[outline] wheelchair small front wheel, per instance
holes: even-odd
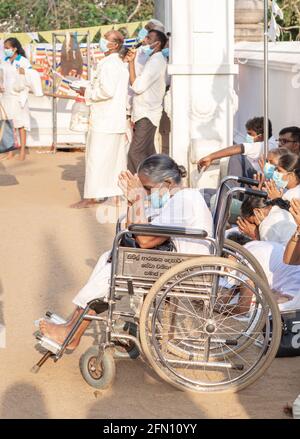
[[[96,346],[92,346],[81,356],[79,364],[80,370],[82,375],[84,379],[91,387],[99,389],[105,389],[109,387],[112,383],[115,377],[116,371],[115,362],[112,354],[110,350],[106,350],[99,359],[99,348]]]

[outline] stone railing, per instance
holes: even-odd
[[[235,0],[235,42],[244,41],[261,41],[263,38],[263,26],[264,8],[264,4],[263,0]]]

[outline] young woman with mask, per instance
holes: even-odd
[[[213,223],[211,214],[202,196],[197,189],[184,189],[182,178],[186,175],[185,170],[177,165],[168,155],[155,155],[148,158],[141,163],[138,170],[138,174],[134,176],[128,171],[122,173],[119,178],[119,185],[128,201],[127,224],[137,223],[144,224],[148,223],[148,217],[145,204],[150,201],[152,210],[156,211],[156,217],[150,222],[155,225],[174,226],[206,230],[209,236],[212,236]],[[57,342],[62,343],[82,311],[91,300],[99,298],[103,300],[107,295],[109,291],[109,285],[111,269],[110,257],[111,251],[102,254],[89,280],[73,300],[76,308],[68,322],[63,325],[56,325],[46,320],[40,321],[40,330],[44,335]],[[209,254],[209,244],[203,241],[181,237],[173,240],[177,252],[200,255]],[[136,236],[136,242],[140,248],[149,249],[155,248],[165,243],[169,238],[150,236]],[[81,337],[90,322],[84,321],[80,327],[69,345],[69,349],[74,349],[79,343]],[[106,303],[103,301],[103,310],[107,310]],[[89,313],[95,314],[94,310]]]
[[[0,88],[1,94],[0,102],[9,120],[13,120],[14,128],[18,130],[20,139],[20,149],[19,160],[25,160],[26,135],[26,131],[30,131],[30,114],[28,104],[28,96],[29,90],[33,91],[36,96],[43,96],[41,81],[38,72],[33,70],[19,41],[15,38],[7,38],[4,43],[5,60],[1,67],[3,71],[3,82]],[[14,152],[10,152],[7,158],[11,158]]]
[[[267,191],[270,199],[282,198],[289,201],[293,199],[300,199],[300,156],[289,151],[286,152],[286,153],[280,156],[278,161],[277,166],[273,166],[273,171],[269,173],[270,180],[265,182],[265,188]]]

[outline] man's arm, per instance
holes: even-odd
[[[240,145],[235,145],[215,152],[199,160],[198,164],[198,168],[200,169],[202,168],[206,169],[216,160],[218,160],[226,157],[230,157],[235,155],[242,154],[244,151],[244,147],[241,143]]]
[[[94,83],[87,87],[84,95],[87,103],[103,101],[110,99],[114,96],[118,84],[119,78],[119,71],[113,64],[107,63],[102,68],[99,76]]]

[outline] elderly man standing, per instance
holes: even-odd
[[[128,155],[128,169],[135,174],[139,164],[148,157],[156,153],[154,143],[155,133],[161,119],[163,107],[163,100],[166,90],[166,77],[167,61],[161,52],[167,42],[167,37],[163,32],[156,30],[151,30],[145,38],[145,44],[143,47],[148,59],[142,72],[138,75],[135,68],[136,51],[130,51],[126,57],[126,61],[129,63],[130,81],[131,87],[134,93],[132,107],[132,113],[131,117],[134,124],[133,138],[130,147]]]
[[[128,69],[119,55],[124,39],[121,33],[117,31],[109,31],[100,42],[101,50],[105,53],[105,58],[99,62],[94,76],[91,83],[85,90],[81,90],[81,94],[85,96],[86,102],[91,107],[90,126],[87,139],[86,154],[86,170],[83,200],[71,206],[75,208],[86,208],[92,206],[100,199],[122,195],[122,193],[118,186],[118,176],[127,166],[126,133],[127,128],[126,117],[126,107],[129,76]]]

